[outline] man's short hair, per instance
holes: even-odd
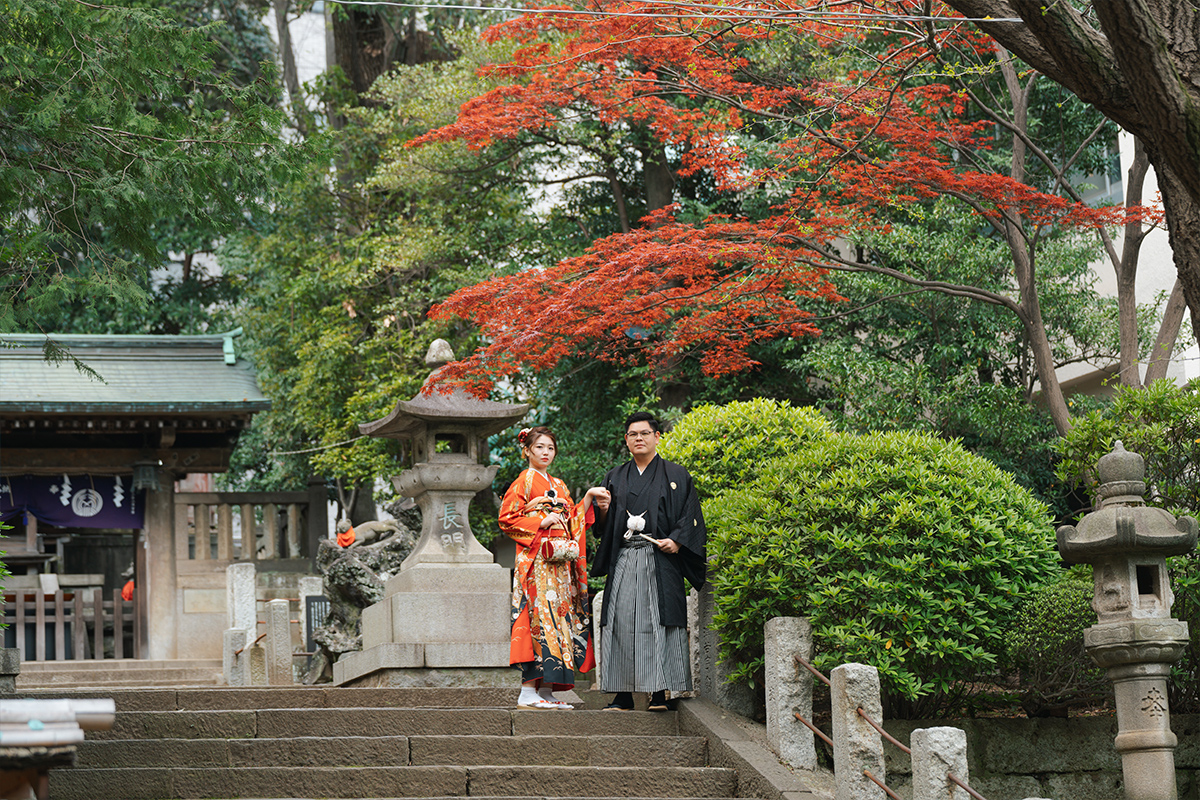
[[[661,433],[662,429],[660,422],[654,415],[646,411],[637,411],[628,416],[625,422],[625,431],[628,431],[631,425],[638,422],[648,422],[653,431]]]

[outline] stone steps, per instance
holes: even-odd
[[[89,768],[143,767],[170,767],[182,762],[197,767],[235,767],[267,764],[304,767],[368,763],[379,766],[426,766],[451,764],[465,766],[511,766],[515,765],[612,767],[623,766],[663,766],[702,767],[707,765],[706,741],[699,737],[645,736],[460,736],[301,737],[285,739],[147,739],[87,740],[78,747],[77,766]]]
[[[662,800],[733,798],[738,794],[738,775],[735,769],[709,766],[708,741],[700,735],[680,735],[678,713],[528,710],[514,708],[516,690],[294,688],[94,690],[20,692],[24,696],[111,696],[118,704],[114,729],[91,732],[79,747],[76,767],[51,771],[51,800],[197,800],[201,798],[412,798],[486,797],[493,798],[654,798]]]
[[[271,709],[119,712],[112,730],[93,732],[92,740],[127,739],[263,739],[305,737],[349,737],[369,735],[405,736],[470,734],[490,736],[533,735],[609,735],[636,736],[675,735],[674,713],[656,714],[645,712],[561,711],[535,711],[498,709],[374,708],[305,708],[297,709]]]
[[[219,659],[191,660],[110,660],[99,661],[58,661],[22,662],[21,671],[16,680],[17,690],[21,692],[42,688],[59,689],[113,687],[166,687],[195,686],[216,687],[223,681],[222,664]]]
[[[595,792],[586,796],[640,796],[662,798],[705,797],[733,797],[736,792],[736,772],[724,768],[646,767],[479,766],[473,767],[441,765],[434,766],[240,767],[159,767],[77,768],[51,772],[51,800],[161,800],[165,798],[257,798],[278,795],[281,791],[293,795],[336,798],[388,797],[543,796],[558,788],[573,787]]]

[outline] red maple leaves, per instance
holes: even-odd
[[[684,355],[697,355],[706,374],[720,374],[748,367],[746,348],[758,339],[819,334],[802,302],[836,298],[834,287],[812,263],[813,252],[803,243],[747,221],[710,220],[702,227],[672,221],[668,213],[658,213],[630,234],[615,234],[596,243],[587,253],[546,270],[528,270],[462,289],[434,310],[435,316],[456,315],[479,325],[489,343],[472,355],[448,365],[439,374],[439,380],[464,383],[471,392],[486,393],[492,376],[510,374],[522,368],[549,369],[587,343],[595,355],[615,361],[646,354],[654,364]]]
[[[949,49],[973,56],[991,49],[939,5],[848,3],[807,8],[780,1],[731,6],[596,0],[583,8],[545,7],[489,29],[484,36],[518,43],[511,61],[486,67],[484,73],[511,81],[463,105],[458,120],[411,143],[459,139],[476,149],[587,119],[618,135],[645,129],[675,157],[679,176],[706,171],[720,190],[767,197],[769,212],[756,219],[711,218],[698,225],[678,222],[667,211],[650,215],[637,230],[600,239],[587,253],[549,269],[520,272],[461,290],[432,312],[435,317],[459,316],[478,325],[488,344],[440,374],[484,393],[493,378],[523,369],[548,370],[569,354],[585,353],[616,361],[647,355],[652,366],[683,355],[697,357],[706,373],[723,374],[753,365],[746,348],[759,339],[818,334],[810,320],[813,302],[838,299],[821,257],[834,240],[862,227],[886,226],[889,211],[941,195],[954,195],[996,224],[1015,214],[1027,225],[1096,225],[1122,222],[1122,209],[1093,209],[989,171],[969,168],[959,155],[988,149],[993,123],[967,117],[967,97],[937,75],[935,53]]]

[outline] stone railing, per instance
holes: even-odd
[[[861,664],[844,664],[834,669],[828,679],[811,667],[812,635],[808,622],[800,618],[774,618],[765,625],[765,683],[768,744],[782,759],[798,769],[815,770],[818,764],[815,737],[819,737],[832,748],[837,800],[878,800],[901,797],[887,784],[884,739],[911,756],[910,800],[987,800],[969,785],[966,731],[953,727],[918,728],[911,732],[909,748],[884,731],[879,677],[876,668]],[[830,686],[832,713],[832,736],[828,736],[811,723],[813,681],[819,679]]]

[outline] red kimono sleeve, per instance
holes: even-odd
[[[538,533],[540,522],[539,518],[526,516],[524,510],[529,498],[524,496],[525,476],[523,472],[509,487],[502,501],[498,520],[501,531],[523,546],[528,547]]]

